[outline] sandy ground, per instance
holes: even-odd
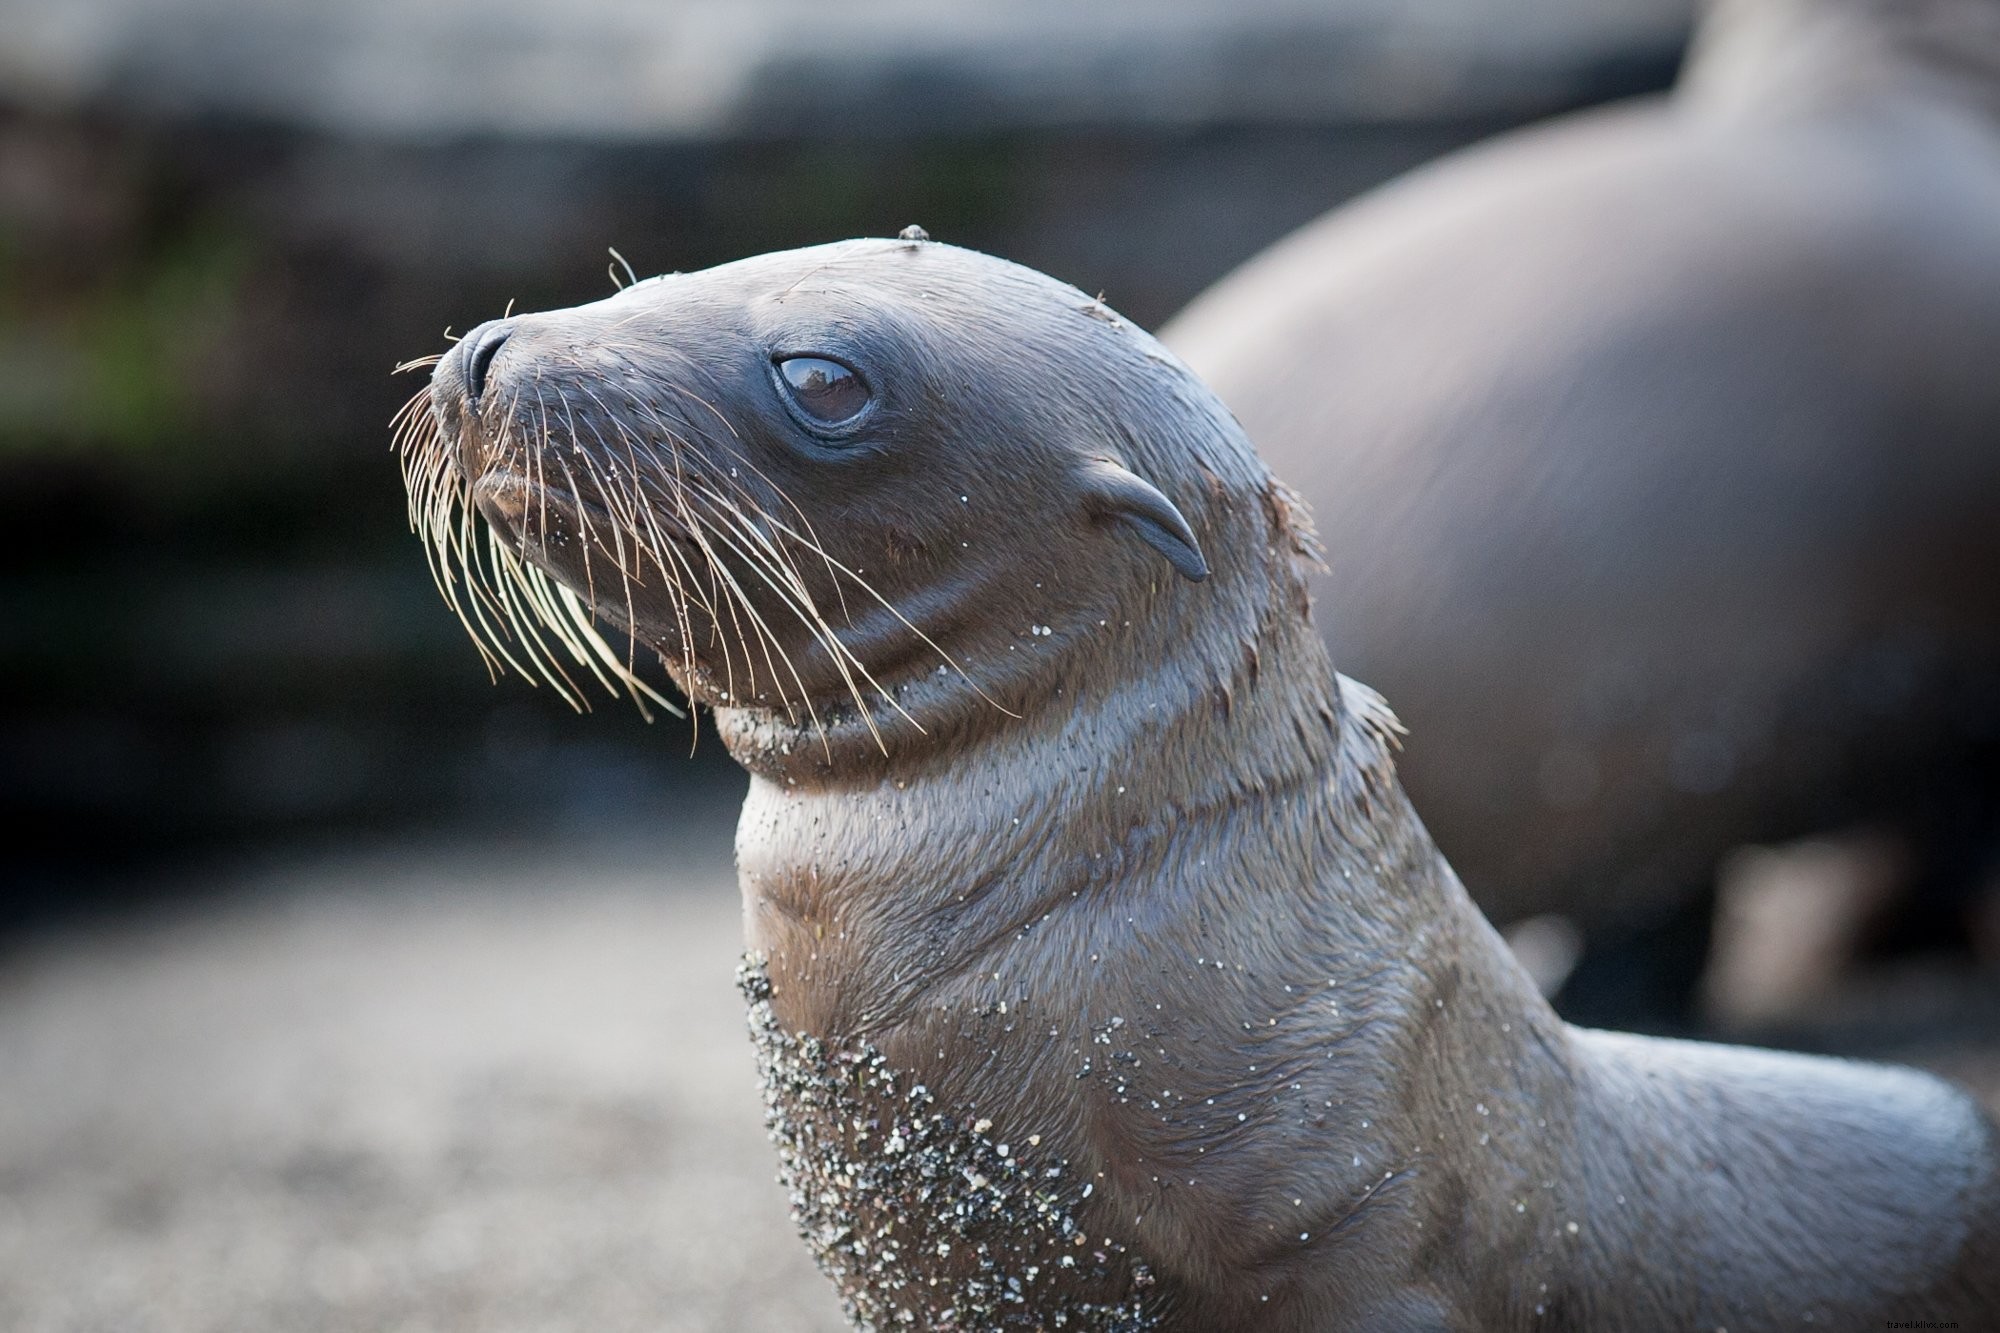
[[[773,1173],[733,971],[741,947],[733,877],[719,859],[666,874],[639,864],[567,870],[552,859],[506,865],[446,856],[353,862],[255,875],[218,905],[33,944],[0,956],[0,1326],[12,1333],[348,1330],[826,1331],[844,1327],[831,1294],[792,1232]]]
[[[399,853],[238,874],[218,895],[174,912],[17,944],[0,955],[0,1329],[7,1333],[285,1333],[327,1330],[813,1333],[843,1327],[831,1294],[790,1229],[765,1138],[734,969],[740,946],[736,894],[720,838],[689,838],[688,848],[581,854]],[[1933,967],[1846,990],[1805,1044],[1928,1063],[2000,1100],[2000,997],[1990,980],[1969,989]]]

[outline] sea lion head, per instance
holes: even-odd
[[[431,537],[448,595],[516,657],[556,660],[564,650],[628,683],[636,657],[656,653],[689,697],[715,708],[726,737],[756,732],[777,745],[796,727],[832,756],[831,738],[857,731],[884,750],[892,733],[962,732],[971,713],[1005,717],[1060,678],[1063,650],[1133,625],[1142,603],[1217,592],[1245,562],[1237,548],[1268,539],[1237,521],[1261,517],[1270,479],[1225,408],[1154,339],[1074,288],[1012,263],[948,245],[905,239],[838,242],[642,281],[593,304],[502,319],[476,328],[436,363],[425,408],[413,411],[405,448],[414,519]],[[604,640],[590,627],[591,614],[617,631]],[[473,512],[491,528],[482,547]]]

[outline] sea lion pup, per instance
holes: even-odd
[[[483,325],[440,362],[406,441],[415,510],[462,602],[518,596],[560,623],[555,584],[664,661],[752,776],[737,847],[750,959],[746,974],[775,1135],[802,1229],[859,1323],[885,1329],[1305,1330],[1770,1328],[1989,1313],[2000,1299],[1994,1134],[1967,1096],[1918,1072],[1575,1030],[1556,1018],[1468,899],[1397,786],[1389,753],[1396,724],[1379,697],[1334,673],[1309,617],[1310,523],[1217,399],[1154,340],[1081,292],[1003,260],[914,239],[840,242],[652,280],[597,303]],[[464,590],[468,503],[500,534],[500,555]],[[513,588],[479,582],[497,569],[542,571]]]
[[[2000,773],[2000,319],[2000,3],[1992,0],[1738,0],[1712,7],[1673,96],[1569,117],[1440,160],[1311,224],[1216,284],[1160,335],[1232,407],[1269,461],[1310,501],[1330,551],[1314,586],[1340,663],[1387,693],[1415,734],[1399,768],[1444,851],[1497,921],[1562,910],[1598,926],[1686,901],[1731,848],[1876,819],[1905,822],[1921,878],[1954,858],[1979,865],[1961,837],[1984,824],[1989,857]]]

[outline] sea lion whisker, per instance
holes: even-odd
[[[648,551],[673,583],[678,594],[712,617],[717,609],[718,592],[711,573],[705,588],[701,576],[678,544],[659,529],[657,520],[649,508],[642,512],[642,521],[647,525],[650,541]],[[688,512],[685,498],[678,496],[666,501],[679,517],[683,527],[691,527],[696,521]]]
[[[611,695],[628,694],[648,722],[652,718],[645,699],[650,698],[678,716],[680,711],[637,675],[636,631],[628,628],[628,655],[621,664],[589,615],[582,612],[573,592],[552,581],[536,565],[516,559],[505,566],[506,572],[520,585],[535,620],[561,643],[575,661],[590,670]],[[548,531],[546,514],[550,487],[546,483],[547,461],[553,454],[572,495],[582,498],[573,472],[552,447],[553,438],[547,424],[547,404],[538,380],[535,388],[540,447],[526,451],[524,460],[531,477],[539,479],[536,488],[544,534]],[[580,506],[575,515],[585,547],[587,587],[592,587],[587,546],[599,540],[587,509]],[[614,537],[620,539],[619,567],[630,607],[629,577],[622,554],[622,538],[613,523]],[[599,666],[610,668],[609,678]]]
[[[693,630],[684,602],[697,601],[715,624],[718,596],[712,580],[708,595],[701,594],[698,583],[692,588],[682,576],[683,568],[691,579],[696,576],[683,555],[658,525],[653,505],[640,503],[648,492],[648,474],[657,478],[666,490],[654,494],[683,514],[684,526],[693,527],[679,480],[660,467],[655,459],[638,451],[636,438],[623,424],[612,418],[625,452],[632,479],[631,491],[616,491],[624,502],[619,508],[620,520],[629,526],[637,549],[646,552],[680,596],[671,600],[682,637],[683,661],[692,670]],[[609,449],[594,424],[591,430],[601,446]],[[584,461],[595,466],[587,452]]]
[[[572,619],[586,644],[594,650],[606,667],[618,673],[619,680],[633,696],[635,704],[647,722],[653,721],[650,712],[638,697],[640,693],[677,717],[688,717],[688,713],[638,675],[635,662],[619,663],[611,651],[608,642],[597,632],[590,612],[571,589],[558,583],[554,585],[562,608]]]
[[[449,460],[442,456],[442,452],[426,441],[419,450],[404,453],[403,470],[409,491],[408,518],[412,532],[424,533],[433,508],[438,502],[437,493],[449,478]]]
[[[487,666],[490,676],[496,674],[496,662],[478,629],[469,617],[461,597],[462,565],[453,559],[448,532],[452,502],[449,496],[439,495],[434,517],[428,517],[423,543],[426,561],[434,582],[447,604],[462,624]]]
[[[773,299],[780,300],[789,295],[805,282],[827,268],[839,261],[836,259],[828,259],[805,272]]]
[[[655,461],[642,455],[635,447],[635,438],[625,424],[614,420],[612,424],[623,447],[631,480],[629,487],[612,488],[599,472],[594,459],[587,452],[584,457],[606,494],[607,506],[628,529],[638,550],[650,554],[664,576],[670,574],[661,551],[670,548],[666,536],[659,528],[647,499],[649,474],[667,480]],[[607,451],[609,447],[593,423],[591,433]],[[654,493],[657,498],[671,502],[670,491]]]
[[[578,703],[572,681],[557,667],[554,680],[538,654],[546,655],[533,620],[543,622],[579,659],[588,663],[589,644],[523,572],[519,561],[495,557],[490,528],[488,558],[483,561],[471,530],[475,523],[466,480],[454,465],[433,414],[419,410],[428,405],[429,393],[414,394],[397,415],[397,441],[410,491],[410,524],[421,536],[433,581],[481,654],[491,677],[504,666],[531,680],[545,678],[574,705]],[[496,447],[503,453],[517,449],[511,429],[504,429]],[[517,584],[526,592],[532,613],[527,616],[509,589]],[[509,639],[521,646],[527,665],[507,648]],[[461,600],[459,570],[466,572],[462,584],[471,596]],[[502,419],[511,423],[515,403],[509,402]],[[499,618],[498,623],[486,613],[489,606]]]
[[[606,247],[616,264],[607,266],[607,271],[616,289],[622,291],[626,285],[635,285],[638,280],[631,264],[615,247]],[[622,265],[626,276],[626,284],[619,283],[616,268]]]
[[[430,410],[430,391],[428,383],[406,402],[391,423],[396,425],[395,442],[410,495],[408,518],[412,531],[419,536],[433,582],[478,649],[492,677],[497,664],[460,602],[447,531],[453,506],[462,498],[462,487],[445,448],[441,430]]]
[[[759,566],[753,554],[744,547],[740,536],[716,522],[716,516],[692,510],[701,532],[704,553],[711,567],[730,590],[732,597],[740,602],[744,613],[752,617],[761,634],[767,656],[774,648],[791,669],[790,660],[776,636],[769,631],[768,626],[741,584],[715,549],[714,542],[719,542],[743,558],[753,571],[768,583],[768,577]]]
[[[593,548],[600,546],[603,541],[592,515],[593,506],[584,499],[583,491],[566,459],[558,457],[554,462],[563,474],[564,489],[576,500],[573,517],[577,527],[577,534],[583,568],[583,582],[593,605],[597,600],[596,562],[593,558]],[[629,590],[629,574],[624,567],[622,544],[614,544],[615,564],[619,567],[621,582],[626,582]],[[539,489],[545,503],[550,489],[544,484]],[[611,525],[615,537],[619,526],[615,520]]]
[[[692,599],[697,599],[707,616],[712,640],[720,628],[722,614],[719,607],[724,598],[710,553],[703,547],[703,563],[706,569],[706,588],[704,592],[702,574],[696,571],[687,555],[661,533],[660,546],[674,561],[676,586]],[[686,608],[677,603],[676,612],[682,632],[683,665],[690,676],[694,670],[694,634]],[[670,501],[684,529],[692,534],[700,531],[700,519],[693,512],[684,490],[676,488]],[[692,587],[683,582],[679,574],[684,569]],[[657,526],[649,510],[648,522]]]
[[[651,546],[639,529],[638,506],[633,496],[610,485],[589,453],[585,450],[578,455],[596,485],[597,495],[612,518],[612,534],[616,542],[615,554],[626,613],[628,667],[636,668],[638,645],[637,614],[634,606],[633,583],[636,578],[643,583],[643,571],[626,554],[626,537],[630,537],[634,552],[648,551]],[[663,580],[674,581],[655,549],[652,553],[656,564],[660,564]],[[572,414],[572,439],[575,434]]]
[[[527,473],[539,521],[537,541],[546,557],[547,547],[549,490],[546,477],[547,433],[545,418],[533,433],[531,442],[521,438],[532,429],[523,409],[523,398],[528,388],[533,388],[538,406],[542,403],[539,370],[531,386],[517,386],[500,411],[505,454],[502,461]],[[517,558],[502,566],[502,572],[524,593],[537,628],[545,626],[560,638],[561,630],[536,603],[535,588],[523,579],[520,569],[527,542],[527,533],[520,533],[517,537],[523,551],[514,553]],[[525,634],[529,626],[517,625]],[[575,656],[575,645],[566,645]],[[588,549],[586,545],[585,554],[587,571]]]
[[[1020,716],[989,695],[942,646],[906,616],[862,575],[825,551],[816,541],[779,523],[779,527],[795,540],[821,556],[839,574],[851,580],[935,652],[990,705],[1010,717]]]
[[[593,388],[582,385],[582,392],[597,405],[605,420],[612,422],[620,438],[631,474],[634,506],[640,508],[637,501],[644,496],[645,478],[649,473],[667,480],[667,474],[660,464],[655,450],[642,450],[638,447],[643,442],[620,420]],[[593,422],[591,430],[601,447],[609,448]],[[657,540],[665,541],[655,526],[654,535]],[[680,482],[677,476],[671,483],[678,488]],[[678,459],[679,450],[667,451]]]
[[[547,461],[553,452],[547,420],[546,401],[542,393],[540,367],[536,368],[534,387],[540,423],[538,447],[529,452],[527,461],[533,478],[536,500],[540,508],[540,529],[542,543],[546,544],[548,531],[547,512],[549,489],[547,482]],[[557,464],[563,469],[569,493],[579,501],[574,517],[579,527],[579,543],[583,566],[583,579],[593,604],[597,601],[591,548],[595,542],[595,535],[586,506],[565,461],[558,457]]]
[[[828,649],[829,659],[841,676],[867,728],[885,754],[888,750],[855,678],[855,672],[893,708],[922,733],[925,729],[873,675],[862,661],[839,637],[837,632],[820,617],[808,598],[801,600],[772,578],[771,572],[752,550],[739,543],[732,543],[762,576],[768,586],[781,595],[807,629]]]
[[[892,693],[887,690],[819,612],[794,565],[789,567],[789,578],[781,583],[777,575],[788,571],[777,567],[755,547],[773,549],[769,536],[756,527],[731,498],[711,492],[707,496],[712,506],[720,506],[713,516],[728,519],[737,536],[732,544],[773,591],[778,593],[808,631],[827,649],[830,661],[841,676],[866,727],[886,754],[886,746],[855,677],[855,673],[922,734],[925,730]]]
[[[440,430],[430,410],[430,392],[427,384],[406,401],[391,420],[393,451],[397,454],[408,492],[407,510],[413,531],[420,531],[420,518],[427,510],[432,475],[443,454]]]
[[[448,491],[440,490],[431,536],[445,580],[444,593],[486,663],[490,677],[496,678],[505,667],[528,676],[505,646],[505,638],[488,618],[489,607],[498,613],[498,605],[486,585],[485,573],[476,555],[476,514],[469,502],[462,477]]]
[[[741,448],[741,435],[726,415],[705,397],[680,385],[668,384],[669,389],[698,403],[715,417],[736,443],[714,440],[712,444],[746,467],[797,515],[808,531],[812,531],[810,518],[799,504]],[[678,461],[686,456],[699,457],[682,435],[650,403],[639,403],[636,409],[651,421],[674,446],[668,452]],[[732,470],[725,478],[718,467],[712,475],[738,490],[763,514],[769,515],[760,498],[752,494]],[[837,597],[842,598],[845,615],[844,595],[836,578],[833,582]]]
[[[720,448],[737,458],[768,486],[780,501],[798,514],[807,531],[811,532],[810,519],[792,497],[739,449],[718,444]],[[782,531],[792,531],[782,523],[732,470],[726,480],[730,487],[750,502],[761,520]],[[843,588],[823,550],[815,540],[803,543],[827,562],[829,581],[844,620],[852,625],[852,613],[847,605]],[[797,572],[796,564],[788,552],[782,552],[785,562]]]
[[[533,630],[544,653],[553,659],[555,655],[546,638],[541,637],[544,631],[580,665],[595,669],[583,646],[572,638],[573,630],[562,612],[551,581],[538,565],[515,552],[510,552],[514,558],[505,567],[513,593],[522,610],[533,619]],[[600,680],[614,696],[619,692],[600,676]]]
[[[698,507],[693,502],[693,498],[684,488],[677,497],[680,517],[689,532],[697,537],[701,545],[710,596],[719,600],[724,596],[721,571],[712,549],[706,544],[704,520]],[[720,621],[716,621],[712,628],[719,630]]]
[[[734,657],[730,650],[733,643],[744,653],[744,669],[750,677],[750,692],[755,693],[755,672],[742,622],[744,616],[755,614],[724,567],[713,546],[706,522],[700,513],[684,506],[683,519],[690,540],[701,553],[708,573],[711,597],[727,614],[728,627],[734,631],[734,639],[726,632],[723,616],[710,618],[709,645],[721,650],[725,693],[732,698],[738,696]],[[753,622],[762,630],[761,618]]]
[[[709,542],[711,537],[738,553],[760,577],[768,579],[754,555],[742,546],[741,539],[716,523],[718,515],[695,512],[697,526],[702,535],[702,545],[710,567],[729,590],[732,605],[740,606],[744,615],[749,616],[761,635],[758,642],[774,675],[774,684],[788,718],[797,719],[793,704],[770,658],[774,651],[799,689],[802,703],[824,740],[823,729],[807,689],[782,641],[772,632],[742,586]],[[774,588],[789,607],[783,590]]]
[[[391,418],[392,450],[405,457],[411,453],[430,446],[442,436],[431,409],[432,399],[430,385],[426,383],[407,399]]]
[[[789,506],[810,530],[810,520],[803,508],[740,447],[741,436],[725,414],[705,397],[683,386],[669,384],[669,389],[692,399],[710,412],[738,444],[714,439],[711,444],[746,468],[768,487],[782,503]],[[733,489],[745,498],[759,518],[771,518],[762,498],[752,492],[733,467],[724,472],[720,465],[713,463],[696,475]],[[651,421],[673,446],[668,452],[678,461],[684,456],[703,457],[651,404],[639,404],[639,411]],[[789,553],[774,543],[772,548],[786,564],[798,573]],[[846,615],[844,593],[837,579],[832,579],[832,585]],[[801,573],[798,577],[803,588],[803,577]]]
[[[621,662],[596,627],[593,617],[572,590],[549,577],[544,571],[528,562],[515,562],[532,595],[534,609],[582,667],[589,669],[611,696],[628,695],[647,722],[654,720],[646,702],[648,698],[677,716],[686,716],[682,710],[638,676],[631,662]]]
[[[708,502],[717,513],[729,516],[736,530],[743,539],[754,543],[762,553],[774,562],[785,576],[788,589],[810,610],[815,619],[824,620],[800,570],[788,554],[757,521],[768,518],[762,510],[747,511],[733,498],[692,483],[690,493]]]
[[[684,386],[667,384],[668,389],[694,401],[715,417],[736,443],[713,440],[712,444],[746,467],[784,503],[790,507],[810,531],[810,518],[786,491],[747,455],[740,446],[741,436],[726,414],[705,397]],[[651,422],[672,446],[667,451],[680,469],[682,458],[701,456],[652,403],[640,402],[634,405],[637,412]],[[726,476],[716,467],[709,475],[741,492],[762,515],[767,512],[760,497],[753,495],[733,470]],[[613,355],[637,372],[640,368],[615,351]],[[836,578],[833,583],[837,597],[842,600],[845,615],[844,595]],[[656,468],[658,451],[647,451]]]
[[[719,442],[717,446],[735,454],[799,516],[808,529],[803,534],[765,509],[737,477],[727,480],[758,507],[758,515],[767,523],[820,557],[834,576],[833,585],[842,605],[842,616],[852,625],[852,615],[846,605],[840,575],[855,583],[936,653],[989,704],[1009,716],[1018,716],[990,696],[949,653],[912,622],[864,577],[832,556],[818,539],[802,507],[752,461]],[[655,414],[653,419],[663,430],[671,432],[671,428]],[[715,412],[699,395],[691,395]]]
[[[587,618],[579,621],[568,613],[561,594],[568,592],[553,582],[542,570],[500,543],[495,546],[497,566],[504,577],[509,617],[545,679],[552,673],[561,677],[559,692],[579,711],[588,709],[583,693],[557,659],[542,636],[545,630],[613,696],[630,692],[643,717],[651,716],[639,694],[653,692],[618,664],[615,657]],[[600,667],[600,662],[610,665],[610,677]],[[488,535],[504,543],[491,529]]]
[[[490,525],[482,523],[475,516],[479,537],[474,538],[474,551],[482,560],[479,587],[485,589],[488,602],[507,639],[515,644],[538,678],[546,676],[537,663],[534,640],[527,632],[502,549],[506,537]]]
[[[618,429],[636,484],[649,474],[678,486],[686,480],[686,461],[694,452],[687,438],[664,418],[652,404],[642,401],[634,402],[630,408],[651,423],[665,440],[667,448],[652,447],[654,442],[643,438],[588,385],[580,389]],[[670,472],[663,462],[663,457],[673,465]]]
[[[693,532],[699,525],[688,504],[681,450],[678,445],[666,451],[673,464],[672,471],[662,465],[655,450],[640,451],[637,436],[609,413],[593,390],[585,390],[617,426],[633,477],[631,511],[645,524],[643,533],[634,526],[634,539],[650,555],[676,593],[669,600],[679,633],[684,674],[691,677],[694,672],[694,635],[690,604],[698,604],[708,618],[712,634],[721,622],[716,604],[720,596],[711,566],[707,594],[702,593],[700,579],[683,550],[661,529],[654,505],[642,502],[647,496],[649,475],[663,488],[651,492],[682,517],[683,527]],[[784,701],[789,715],[789,698]]]
[[[485,593],[533,670],[526,670],[508,654],[508,661],[524,678],[546,680],[574,709],[587,709],[582,693],[556,660],[541,634],[547,630],[582,664],[589,665],[588,649],[576,640],[566,620],[527,573],[529,567],[506,543],[504,536],[487,524],[486,560],[472,565],[482,573],[474,589]],[[497,411],[500,425],[495,438],[495,460],[504,467],[520,467],[534,482],[546,532],[546,486],[540,483],[542,450],[526,448],[520,437],[526,423],[521,415],[522,393],[518,386]],[[469,545],[476,559],[477,544]]]
[[[634,580],[643,583],[643,571],[636,568],[636,561],[627,554],[627,538],[631,540],[634,555],[646,548],[638,533],[636,517],[629,512],[630,499],[607,485],[593,460],[587,454],[582,456],[583,467],[597,486],[597,497],[612,518],[610,529],[614,544],[614,560],[618,569],[623,603],[625,607],[629,656],[636,659],[637,636],[633,591]]]
[[[819,721],[812,709],[810,697],[787,652],[756,609],[745,591],[716,554],[708,539],[711,535],[726,541],[727,537],[705,522],[698,526],[703,535],[700,540],[710,566],[729,594],[727,601],[736,630],[736,642],[744,653],[746,670],[750,676],[749,695],[754,698],[756,693],[756,677],[747,636],[743,634],[740,617],[747,617],[759,635],[757,643],[772,674],[772,688],[778,692],[780,703],[789,717],[795,717],[792,704],[772,656],[775,651],[777,661],[782,661],[799,686],[803,703],[817,726]],[[722,640],[725,665],[731,661],[727,640]],[[727,687],[733,699],[737,695],[732,681]]]
[[[490,524],[486,529],[488,555],[495,573],[495,586],[523,653],[534,666],[540,679],[548,683],[557,695],[577,711],[588,711],[588,704],[574,682],[548,650],[546,643],[533,626],[539,615],[523,602],[533,596],[524,576],[516,571],[520,560],[506,544],[506,537]]]
[[[664,546],[673,563],[667,567],[669,580],[673,585],[676,594],[669,599],[675,617],[681,649],[681,659],[685,675],[691,676],[694,670],[693,647],[694,633],[690,605],[700,596],[698,587],[690,588],[682,576],[682,569],[687,566],[686,557],[672,545]],[[704,600],[701,607],[712,624],[715,619],[715,608]],[[694,577],[693,569],[687,568],[689,579]]]
[[[683,596],[698,598],[703,609],[712,611],[713,607],[702,593],[698,581],[691,588],[682,578],[683,570],[692,579],[696,574],[673,539],[662,529],[651,505],[638,506],[638,521],[643,525],[644,547],[655,563],[675,584],[676,588]],[[662,499],[678,513],[686,504],[685,497],[677,496]]]
[[[705,502],[711,514],[727,522],[737,541],[753,547],[760,560],[760,575],[777,591],[781,591],[798,612],[821,626],[827,623],[799,569],[788,553],[731,497],[719,494],[698,482],[691,482],[688,489],[691,498]]]
[[[502,640],[488,619],[488,611],[499,615],[499,608],[485,582],[484,571],[476,555],[478,514],[462,495],[441,512],[437,535],[445,564],[460,571],[466,606],[477,623],[474,633],[475,641],[492,647],[505,658]],[[519,665],[509,660],[508,665],[519,671]]]
[[[771,538],[754,519],[739,525],[743,536],[754,541],[782,567],[788,582],[799,596],[811,601],[810,591],[791,554]],[[691,473],[675,477],[672,483],[678,496],[684,498],[702,498],[713,504],[729,505],[741,509],[732,500],[716,491],[713,481],[704,473]],[[655,462],[652,467],[653,474],[665,481],[667,474]],[[744,494],[755,505],[756,499],[745,490]]]
[[[694,636],[690,606],[697,606],[714,624],[717,616],[714,589],[704,594],[699,578],[684,552],[660,530],[651,505],[639,506],[639,512],[651,539],[646,547],[675,593],[669,599],[680,635],[683,663],[686,670],[692,673]],[[679,509],[685,508],[685,499],[675,497],[667,502]],[[693,519],[683,519],[683,526],[692,526]]]
[[[402,433],[413,422],[421,421],[435,431],[436,423],[429,413],[432,395],[432,384],[427,380],[400,406],[392,416],[389,424],[392,431],[392,449],[399,447]],[[403,363],[415,366],[417,362]]]
[[[484,527],[485,543],[469,536],[474,562],[469,564],[468,588],[475,594],[468,602],[495,650],[515,672],[534,685],[549,678],[540,667],[533,638],[525,633],[518,608],[512,602],[511,581],[504,572],[505,558],[501,534],[489,525]],[[512,641],[531,665],[523,666],[506,645]],[[558,694],[569,700],[570,695],[552,680]],[[468,514],[466,524],[473,522]]]
[[[634,554],[651,554],[664,577],[668,572],[655,549],[659,536],[647,513],[645,480],[633,463],[628,446],[629,482],[619,474],[615,465],[602,464],[591,451],[578,449],[574,451],[593,480],[599,503],[623,534],[631,538]],[[642,563],[628,559],[621,543],[616,554],[624,577],[646,583]],[[594,422],[587,428],[603,452],[610,453],[610,445]],[[566,402],[563,409],[570,419],[571,440],[578,438],[583,430],[576,424],[572,410]],[[624,428],[613,423],[622,440]]]
[[[553,659],[555,655],[540,635],[544,629],[578,664],[590,670],[611,695],[617,696],[621,691],[598,671],[595,657],[579,639],[557,596],[557,587],[540,567],[516,554],[506,571],[525,610],[535,620],[534,631],[543,651]]]
[[[427,566],[441,595],[461,621],[484,656],[490,658],[477,632],[468,621],[460,603],[459,572],[462,566],[453,560],[449,536],[450,516],[457,501],[452,493],[440,486],[431,495],[429,509],[421,517],[423,525],[420,531]]]

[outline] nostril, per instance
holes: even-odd
[[[467,360],[466,379],[466,390],[468,398],[475,401],[482,395],[492,360],[513,331],[506,323],[494,322],[475,330],[468,336],[471,346]]]

